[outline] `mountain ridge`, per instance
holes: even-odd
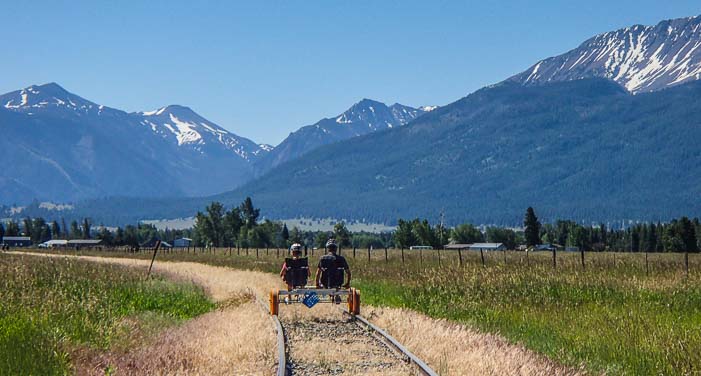
[[[599,34],[585,41],[575,48],[562,54],[541,60],[525,71],[508,78],[507,81],[512,81],[527,85],[535,85],[548,82],[597,77],[605,78],[615,81],[632,93],[636,93],[660,90],[676,85],[700,79],[701,73],[701,16],[695,16],[662,21],[652,26],[637,25]]]

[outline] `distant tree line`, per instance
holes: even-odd
[[[524,230],[520,231],[499,227],[486,227],[483,231],[471,224],[461,224],[452,228],[443,228],[439,225],[432,227],[426,219],[398,220],[398,225],[393,237],[393,242],[399,247],[408,247],[416,245],[428,245],[438,248],[450,242],[464,244],[483,242],[503,243],[508,249],[515,249],[518,245],[533,246],[541,244],[548,244],[565,247],[575,247],[587,251],[667,252],[698,252],[701,248],[701,224],[698,218],[690,219],[685,216],[667,223],[647,223],[637,224],[626,229],[610,230],[603,224],[596,226],[585,226],[569,220],[558,220],[552,224],[540,224],[533,209],[529,207],[524,218]]]
[[[53,239],[101,239],[104,246],[125,246],[136,247],[157,240],[172,242],[175,238],[185,237],[192,238],[195,246],[269,248],[287,248],[293,243],[299,243],[308,248],[323,248],[329,238],[334,237],[342,248],[358,248],[409,247],[417,245],[427,245],[438,249],[449,243],[469,244],[481,242],[503,243],[508,249],[515,249],[520,245],[533,246],[541,244],[550,244],[563,247],[575,247],[587,251],[668,252],[698,252],[701,248],[701,224],[698,218],[681,217],[668,223],[641,223],[625,229],[610,230],[604,225],[583,225],[571,220],[558,220],[553,223],[541,224],[532,208],[528,208],[524,217],[524,230],[490,226],[481,228],[469,223],[460,224],[454,227],[446,227],[440,224],[433,225],[426,219],[398,220],[396,230],[392,233],[351,232],[343,221],[335,223],[333,231],[303,231],[296,227],[289,229],[283,222],[266,220],[259,222],[260,209],[255,208],[249,196],[238,206],[227,209],[219,202],[213,202],[202,212],[196,212],[194,228],[185,230],[157,229],[154,225],[141,223],[111,229],[102,225],[94,226],[88,217],[80,221],[73,220],[67,225],[64,220],[48,222],[41,217],[0,222],[0,236],[29,236],[34,244],[38,244]]]

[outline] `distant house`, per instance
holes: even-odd
[[[557,249],[558,248],[549,243],[544,243],[546,244],[542,244],[536,245],[535,249],[538,251],[552,251]]]
[[[159,240],[157,239],[152,239],[149,241],[145,242],[141,244],[140,245],[141,248],[151,249],[155,248]],[[161,241],[160,246],[161,249],[168,249],[173,248],[173,246],[167,242],[163,241]]]
[[[448,250],[459,250],[470,249],[470,247],[474,244],[470,244],[464,243],[465,244],[456,243],[452,243],[444,246],[445,249]]]
[[[580,248],[576,246],[567,246],[569,247],[565,247],[565,251],[570,252],[579,252],[580,250]]]
[[[192,239],[188,238],[178,238],[180,239],[175,239],[173,243],[173,246],[177,248],[183,248],[190,247],[192,242]]]
[[[38,245],[38,247],[43,248],[50,248],[67,247],[68,243],[68,240],[55,239],[44,242]]]
[[[7,246],[12,247],[28,247],[32,245],[32,242],[30,237],[20,236],[6,236],[2,238],[2,243]]]
[[[434,248],[431,246],[425,246],[421,245],[423,246],[410,246],[410,250],[431,250]]]
[[[506,250],[506,246],[502,243],[475,243],[471,245],[469,249],[473,251],[501,251]]]
[[[102,239],[74,239],[69,241],[68,239],[67,246],[77,249],[92,249],[94,248],[101,249],[101,245]]]

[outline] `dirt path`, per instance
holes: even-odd
[[[269,375],[274,373],[276,362],[276,334],[270,318],[253,299],[267,302],[267,293],[271,287],[282,287],[279,280],[275,275],[185,262],[157,262],[153,270],[190,280],[203,286],[215,301],[224,303],[222,308],[194,319],[179,327],[168,330],[151,345],[119,356],[96,357],[84,360],[78,374],[102,374],[106,364],[117,364],[117,374]],[[578,371],[560,366],[520,346],[510,344],[498,336],[480,333],[463,325],[430,318],[412,311],[396,309],[363,307],[363,315],[387,331],[442,375],[576,375]],[[300,306],[281,306],[280,318],[294,344],[289,352],[298,374],[329,375],[352,374],[406,374],[405,370],[393,361],[380,344],[374,343],[350,326],[344,326],[340,335],[330,333],[338,323],[345,324],[345,319],[334,305],[323,304],[311,310]],[[87,260],[120,264],[128,266],[148,266],[149,260],[79,256]],[[73,257],[77,256],[46,255],[52,257]]]

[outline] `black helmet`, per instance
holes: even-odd
[[[337,244],[336,243],[335,238],[334,240],[333,238],[328,240],[325,247],[328,249],[334,249],[334,250],[338,248]]]

